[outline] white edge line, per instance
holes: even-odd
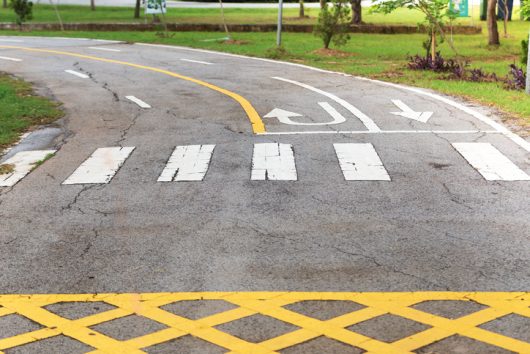
[[[462,104],[437,94],[429,92],[419,88],[377,80],[356,76],[349,74],[333,71],[308,66],[303,64],[293,63],[269,59],[252,57],[235,54],[219,52],[209,50],[192,48],[179,46],[162,45],[145,43],[135,43],[135,45],[168,48],[213,54],[260,61],[297,67],[319,72],[339,75],[365,81],[409,91],[440,101],[460,110],[472,116],[493,128],[496,132],[501,133],[528,152],[530,152],[530,143],[518,135],[512,132],[499,123],[488,117]]]

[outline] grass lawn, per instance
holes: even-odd
[[[481,104],[496,107],[511,117],[518,119],[518,124],[524,126],[526,131],[530,131],[530,97],[519,91],[505,90],[500,83],[477,83],[443,79],[448,75],[421,71],[412,71],[407,68],[407,56],[425,53],[421,45],[426,36],[422,34],[386,35],[376,34],[352,34],[351,39],[341,50],[350,55],[323,55],[314,51],[322,47],[322,42],[311,34],[293,33],[284,33],[284,46],[289,54],[279,59],[347,73],[437,90],[444,93],[466,98]],[[30,33],[21,33],[14,31],[0,31],[0,35],[17,35],[66,36],[121,40],[133,42],[158,43],[187,46],[261,57],[270,57],[269,49],[273,47],[275,42],[275,33],[233,33],[235,39],[249,41],[245,45],[226,44],[210,40],[223,37],[224,33],[192,32],[173,33],[171,38],[158,38],[154,32],[58,32],[35,31]],[[495,73],[500,77],[505,77],[508,73],[510,64],[515,63],[520,66],[521,40],[528,37],[530,22],[515,20],[509,24],[509,38],[502,38],[502,23],[498,22],[502,45],[498,48],[492,48],[487,46],[487,30],[484,23],[478,20],[478,8],[473,11],[475,18],[462,19],[461,22],[483,25],[483,33],[479,35],[457,35],[453,37],[454,44],[461,54],[471,63],[469,68],[480,68],[486,71]],[[421,20],[421,16],[416,12],[404,9],[390,15],[371,14],[365,9],[365,21],[377,23],[402,23],[415,24]],[[256,22],[260,19],[272,22],[276,12],[268,9],[227,9],[227,13],[235,20],[239,18],[239,22]],[[220,15],[216,9],[170,9],[170,17],[192,19],[197,22],[206,22]],[[107,9],[98,8],[97,13],[105,15],[99,18],[107,22],[109,17],[115,19],[132,17],[132,9],[114,8]],[[445,42],[440,48],[442,55],[447,59],[455,56]],[[286,16],[296,16],[296,9],[288,9]],[[83,18],[86,19],[93,14],[85,7]],[[73,8],[78,12],[79,7],[63,6],[60,13],[66,14],[63,9]],[[35,21],[39,21],[39,12],[42,5],[37,7]],[[310,9],[310,15],[316,15],[317,9]],[[0,13],[0,22],[5,15],[5,11]],[[242,19],[255,19],[256,21],[242,21]],[[514,19],[518,18],[517,10]]]
[[[61,117],[63,113],[59,108],[57,103],[53,102],[46,98],[40,97],[34,94],[30,84],[18,79],[13,78],[5,74],[0,73],[0,151],[16,141],[21,133],[36,125],[47,124]]]

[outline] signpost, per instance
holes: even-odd
[[[281,34],[282,28],[282,20],[283,4],[283,0],[279,0],[278,18],[277,35],[277,45],[278,47],[281,46],[281,42],[282,38],[281,39],[282,32]]]
[[[161,14],[165,14],[166,12],[166,0],[146,0],[145,4],[145,14],[154,14],[152,15]]]

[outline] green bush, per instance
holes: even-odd
[[[318,21],[314,28],[314,34],[322,39],[326,49],[328,49],[331,41],[337,46],[344,45],[350,39],[350,35],[348,33],[348,29],[350,10],[347,0],[332,0],[332,7],[326,2],[319,14]]]
[[[34,17],[32,15],[33,4],[31,1],[25,0],[11,0],[10,5],[10,7],[15,10],[14,11],[16,15],[16,22],[20,27],[26,20],[30,20]]]

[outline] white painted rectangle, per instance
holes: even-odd
[[[152,108],[151,107],[151,106],[143,101],[139,99],[134,96],[126,96],[127,99],[135,103],[140,107],[146,109]]]
[[[1,164],[8,164],[13,165],[14,171],[11,173],[3,175],[0,175],[0,187],[9,187],[14,185],[27,175],[35,167],[37,162],[41,161],[48,157],[48,155],[53,154],[57,151],[55,150],[39,150],[37,151],[25,151],[19,152],[9,159]]]
[[[89,77],[88,75],[72,70],[65,70],[65,72],[76,76],[84,79],[88,79]]]
[[[22,59],[14,58],[10,57],[0,56],[0,59],[9,61],[20,62],[22,61]]]
[[[80,165],[68,179],[63,182],[64,185],[79,184],[104,184],[109,183],[119,169],[135,148],[136,147],[108,147],[106,148],[99,148],[84,162]]]
[[[453,147],[466,159],[468,163],[478,171],[486,180],[493,181],[499,180],[506,181],[525,181],[530,180],[529,176],[492,145],[489,143],[452,143]]]
[[[297,181],[297,173],[292,145],[288,144],[270,143],[262,143],[254,145],[252,165],[251,180],[284,180]]]
[[[201,64],[208,65],[213,65],[213,63],[203,61],[187,59],[181,59],[179,60],[188,62]]]
[[[215,146],[216,145],[190,145],[186,146],[177,146],[171,156],[163,171],[158,179],[159,182],[184,181],[202,181],[207,173],[209,165]]]
[[[334,146],[337,157],[345,179],[350,180],[375,181],[390,181],[391,179],[386,170],[382,162],[372,144],[368,143],[336,143]]]
[[[121,52],[121,50],[111,48],[99,47],[89,47],[89,49],[104,51],[113,52]]]

